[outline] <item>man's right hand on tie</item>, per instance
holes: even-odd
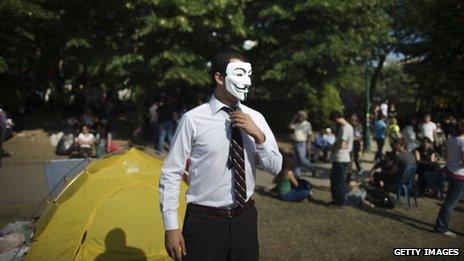
[[[178,261],[182,260],[182,256],[187,254],[186,253],[186,249],[184,239],[182,234],[180,230],[179,229],[176,229],[172,230],[166,230],[165,233],[165,244],[166,250],[171,258],[177,261]]]

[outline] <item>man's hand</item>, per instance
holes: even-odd
[[[242,129],[249,135],[253,137],[258,145],[264,143],[265,139],[266,138],[264,134],[254,122],[249,115],[240,111],[230,112],[230,117],[232,124],[233,127],[238,127]]]
[[[165,233],[165,246],[166,250],[171,258],[177,261],[181,261],[182,259],[182,255],[186,255],[186,249],[184,239],[180,230],[179,229],[175,229],[173,230],[166,230]]]

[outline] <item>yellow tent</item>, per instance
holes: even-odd
[[[164,232],[159,205],[158,185],[162,162],[136,149],[132,149],[122,154],[114,155],[91,163],[84,172],[68,182],[66,186],[59,195],[49,201],[43,215],[37,222],[36,233],[30,250],[26,257],[27,260],[163,260],[170,260],[164,248]],[[183,219],[185,212],[185,201],[184,197],[187,186],[182,183],[180,196],[179,219]]]

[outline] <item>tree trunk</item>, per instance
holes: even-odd
[[[386,56],[387,55],[384,54],[380,55],[378,64],[371,79],[370,86],[370,100],[372,101],[373,98],[376,90],[376,86],[385,61],[386,60]]]

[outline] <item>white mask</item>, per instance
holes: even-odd
[[[231,62],[227,65],[226,70],[225,83],[227,91],[240,100],[243,101],[245,100],[249,91],[249,87],[251,86],[251,80],[252,68],[250,63],[238,61],[239,62]]]

